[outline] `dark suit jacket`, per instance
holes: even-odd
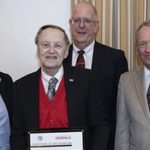
[[[10,118],[11,121],[12,109],[12,97],[13,83],[12,78],[7,74],[0,72],[0,93],[4,101],[8,111]]]
[[[94,49],[92,67],[92,73],[93,83],[95,88],[93,89],[97,89],[97,92],[99,99],[102,99],[107,111],[109,118],[110,121],[112,125],[113,139],[110,140],[114,140],[114,131],[116,119],[116,106],[117,88],[119,80],[121,74],[127,71],[128,71],[127,61],[125,57],[124,52],[120,50],[114,49],[105,45],[95,42]],[[65,61],[65,63],[70,64],[71,66],[72,60],[72,53],[73,47],[72,45],[70,46],[69,55]],[[110,149],[113,149],[112,143],[110,147]]]
[[[66,90],[67,102],[68,112],[69,128],[84,128],[86,131],[86,150],[89,148],[89,150],[100,150],[99,148],[95,148],[100,141],[104,141],[101,143],[102,150],[105,150],[106,143],[108,136],[109,129],[105,120],[105,115],[100,107],[99,100],[96,104],[97,99],[92,99],[90,98],[94,93],[89,92],[90,86],[90,71],[86,70],[79,70],[73,67],[69,67],[65,66],[64,71],[64,75]],[[27,147],[27,131],[39,128],[39,82],[40,70],[37,71],[26,76],[15,82],[14,87],[14,118],[13,123],[12,146],[12,150],[25,150]],[[95,140],[97,136],[99,140]]]

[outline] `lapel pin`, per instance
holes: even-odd
[[[69,79],[69,82],[73,82],[75,80],[73,79]]]

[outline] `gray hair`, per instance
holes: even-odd
[[[150,20],[146,20],[148,21],[144,21],[137,29],[135,33],[135,40],[137,46],[138,38],[138,34],[141,28],[144,27],[150,27]]]
[[[61,31],[64,35],[64,38],[66,46],[69,46],[70,44],[69,39],[64,29],[59,26],[55,25],[50,24],[46,25],[45,25],[40,28],[37,33],[35,37],[35,44],[37,45],[39,37],[39,36],[43,30],[50,28],[57,29]]]

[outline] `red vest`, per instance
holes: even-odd
[[[40,128],[68,128],[68,116],[67,107],[66,94],[64,82],[64,77],[63,77],[58,88],[54,97],[53,100],[50,101],[47,96],[45,92],[44,88],[41,77],[40,80],[40,98],[39,103],[41,104],[39,105],[40,109],[39,113],[40,119]]]

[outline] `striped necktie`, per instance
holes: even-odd
[[[50,79],[48,86],[48,90],[47,95],[50,101],[51,100],[52,100],[55,94],[55,88],[58,81],[55,77],[54,77]]]
[[[85,53],[85,51],[81,50],[79,51],[78,52],[78,57],[76,63],[76,67],[79,68],[85,68],[85,62],[83,54]]]

